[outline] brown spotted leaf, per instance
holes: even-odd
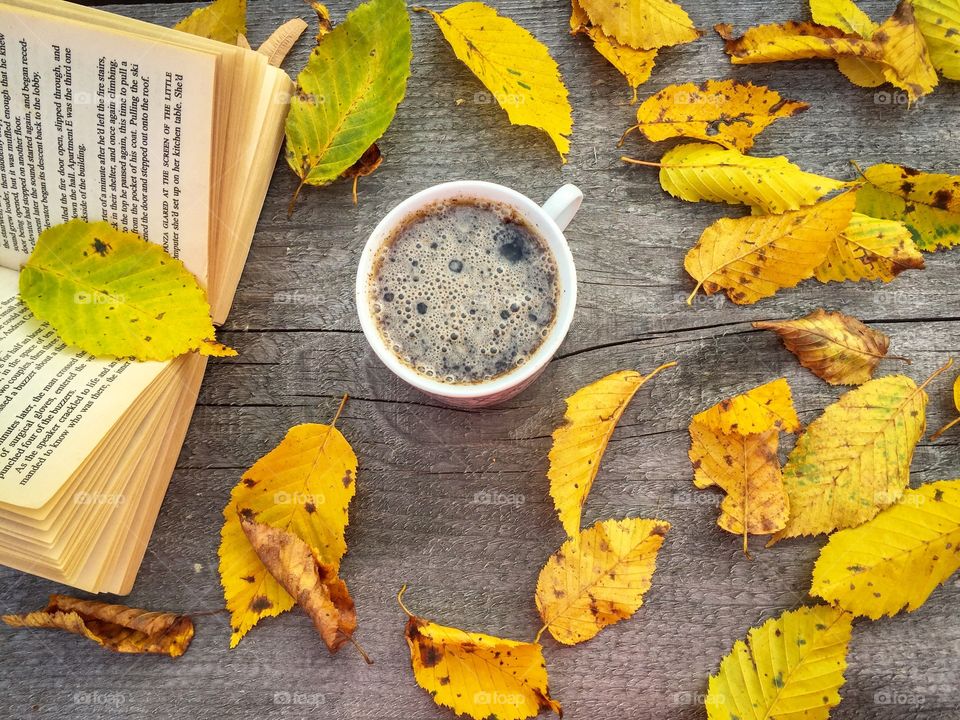
[[[48,604],[44,609],[20,615],[4,615],[0,618],[8,625],[15,627],[59,629],[85,637],[105,648],[123,653],[146,654],[164,654],[176,658],[185,652],[194,635],[194,626],[190,617],[167,612],[157,612],[54,594],[50,596]]]
[[[848,33],[838,28],[807,22],[790,21],[785,23],[762,25],[749,28],[739,37],[734,36],[732,26],[728,24],[715,25],[715,29],[724,41],[725,50],[730,57],[733,64],[748,64],[807,59],[835,59],[848,56],[877,61],[883,60],[883,48],[877,41],[865,39],[854,33]]]
[[[832,385],[860,385],[871,379],[878,363],[887,355],[890,339],[883,333],[869,327],[856,318],[837,312],[829,312],[819,309],[803,317],[793,320],[753,322],[754,328],[774,331],[805,368]]]

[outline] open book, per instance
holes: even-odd
[[[108,221],[120,229],[136,232],[180,258],[207,289],[215,323],[224,322],[238,283],[280,147],[292,80],[261,54],[56,0],[0,0],[0,563],[89,591],[125,594],[131,589],[192,415],[206,361],[193,354],[163,364],[100,360],[62,344],[49,326],[35,320],[17,297],[18,273],[42,230],[74,218]],[[104,302],[96,293],[80,293],[74,302]]]

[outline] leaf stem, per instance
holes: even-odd
[[[944,433],[960,422],[960,417],[958,417],[945,425],[935,432],[930,438],[931,441],[935,441]]]
[[[356,649],[368,665],[373,665],[374,661],[368,655],[363,647],[350,635],[346,637]]]
[[[639,123],[628,128],[622,135],[617,143],[616,147],[622,147],[626,139],[632,131],[639,130]],[[623,160],[624,158],[620,158]]]
[[[948,370],[954,363],[953,358],[949,358],[947,362],[943,366],[938,369],[925,380],[919,387],[920,390],[922,390],[932,381],[940,375]]]
[[[348,400],[349,396],[347,393],[345,393],[335,414],[331,422],[331,427],[335,427],[336,424],[341,415]]]
[[[647,161],[641,160],[627,156],[621,156],[621,160],[628,163],[648,167],[661,168],[665,167],[662,163],[658,163]]]
[[[302,178],[300,183],[296,189],[290,202],[288,206],[288,218],[293,214],[295,207],[302,190],[307,183],[305,178]]]
[[[405,583],[397,594],[397,600],[400,606],[405,613],[409,618],[415,617],[413,613],[407,608],[403,602],[402,598],[407,589],[407,585]]]

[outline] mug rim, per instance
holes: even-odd
[[[424,188],[402,201],[385,215],[370,234],[363,249],[357,271],[355,293],[357,312],[364,335],[377,356],[393,373],[412,386],[432,396],[457,400],[478,400],[502,393],[529,383],[543,370],[554,356],[565,338],[572,323],[577,297],[576,268],[563,232],[552,217],[538,204],[523,194],[506,186],[486,181],[449,181]],[[387,345],[376,324],[370,304],[369,289],[377,253],[391,233],[406,219],[433,202],[459,197],[498,202],[516,211],[542,235],[557,264],[559,295],[554,322],[548,335],[524,364],[495,377],[475,383],[447,383],[424,376],[403,361]]]

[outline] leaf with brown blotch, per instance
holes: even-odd
[[[813,21],[818,24],[837,28],[847,33],[856,35],[869,40],[879,27],[853,0],[810,0],[810,8]],[[876,87],[888,81],[884,74],[885,67],[882,63],[855,56],[844,56],[836,59],[837,68],[853,83],[862,87]]]
[[[344,581],[339,578],[335,567],[319,558],[309,545],[290,531],[274,527],[257,521],[254,512],[241,508],[238,512],[241,526],[261,562],[312,620],[316,629],[331,653],[335,653],[345,643],[351,640],[357,625],[355,606]],[[368,664],[370,659],[361,651]]]
[[[689,305],[701,286],[708,296],[723,290],[735,304],[751,304],[760,299],[774,295],[778,290],[795,286],[804,279],[810,278],[827,256],[832,241],[849,224],[856,198],[855,192],[847,192],[815,205],[779,215],[760,215],[734,219],[722,218],[706,229],[695,246],[686,255],[684,267],[697,283],[688,300]]]
[[[615,372],[582,388],[566,399],[566,410],[563,424],[553,432],[553,443],[549,455],[548,479],[550,483],[550,493],[562,524],[569,537],[579,532],[583,505],[591,488],[609,440],[627,405],[640,387],[657,373],[676,364],[672,362],[661,366],[644,376],[632,369]]]
[[[928,49],[915,17],[911,0],[901,0],[893,14],[882,23],[871,39],[881,45],[883,51],[884,77],[895,86],[905,91],[910,103],[931,92],[938,84],[939,80],[935,69],[930,60]]]
[[[929,51],[931,62],[944,78],[960,81],[960,4],[953,0],[914,0],[914,10],[918,25],[924,37]]]
[[[572,35],[583,34],[591,39],[597,52],[619,71],[626,79],[633,91],[632,103],[637,102],[637,87],[649,79],[658,53],[658,49],[641,50],[621,43],[590,22],[588,15],[577,0],[572,0],[570,30]]]
[[[639,49],[653,49],[687,43],[697,40],[701,34],[683,8],[671,0],[579,0],[593,24],[600,27],[604,33],[624,45]]]
[[[700,84],[689,83],[667,86],[644,101],[637,109],[637,127],[650,141],[660,141],[680,137],[690,138],[712,142],[744,152],[751,148],[755,137],[776,120],[795,115],[810,107],[805,103],[781,98],[779,93],[769,88],[728,79],[722,81],[708,80]]]
[[[441,625],[414,615],[402,604],[405,585],[398,595],[398,601],[408,617],[405,635],[411,655],[411,664],[416,682],[429,693],[437,705],[450,708],[459,715],[466,714],[477,720],[493,717],[503,720],[523,720],[540,714],[542,710],[552,711],[562,718],[562,706],[550,696],[545,662],[540,644],[512,640]]]
[[[763,433],[772,428],[789,433],[800,432],[801,425],[792,400],[792,392],[789,384],[785,378],[779,378],[732,397],[725,399],[713,406],[695,415],[692,421],[722,433],[732,433],[744,436],[756,433]]]
[[[384,160],[378,145],[374,142],[364,153],[359,160],[342,174],[340,178],[353,179],[353,188],[352,192],[354,205],[358,205],[358,194],[357,190],[359,178],[368,176],[378,169]]]
[[[959,423],[960,423],[960,417],[957,417],[939,429],[931,436],[931,440],[936,440],[944,433]],[[960,412],[960,376],[958,376],[953,386],[953,399],[954,405],[958,412]]]
[[[860,385],[870,380],[880,360],[886,357],[890,339],[883,333],[869,327],[856,318],[837,312],[829,312],[819,309],[803,317],[793,320],[753,322],[753,328],[775,331],[789,351],[796,355],[802,365],[831,385]],[[901,360],[905,358],[890,358]]]
[[[641,607],[644,595],[651,585],[657,554],[670,527],[669,522],[652,519],[631,518],[620,520],[613,519],[602,521],[570,538],[549,558],[539,575],[536,593],[536,604],[544,624],[537,638],[546,630],[559,642],[569,645],[580,643],[593,637],[605,627],[630,617]]]
[[[85,637],[105,648],[123,653],[144,654],[162,654],[177,658],[186,651],[194,635],[194,626],[190,617],[168,612],[157,612],[55,594],[50,596],[48,604],[44,609],[20,615],[3,615],[0,620],[13,627],[59,629]]]
[[[858,282],[862,280],[890,282],[903,271],[914,269],[925,269],[925,260],[914,242],[909,228],[902,222],[877,218],[854,212],[846,229],[832,241],[826,258],[814,271],[815,278],[823,283],[851,281]]]
[[[694,468],[694,484],[701,489],[716,485],[726,493],[721,503],[717,525],[726,531],[743,537],[743,552],[749,558],[748,535],[768,535],[785,527],[789,512],[789,503],[783,484],[781,467],[778,455],[779,429],[771,428],[761,433],[741,434],[720,432],[693,420],[689,427],[691,442],[689,456]]]
[[[847,55],[875,61],[883,61],[883,48],[879,43],[839,29],[808,22],[789,21],[785,23],[762,25],[748,28],[741,37],[734,37],[732,24],[718,24],[714,28],[724,41],[725,50],[730,57],[733,64],[748,64],[807,59],[836,59]]]
[[[316,42],[320,43],[327,34],[332,31],[333,25],[329,11],[326,5],[316,0],[313,0],[309,3],[316,13],[318,18],[318,31],[316,35]]]

